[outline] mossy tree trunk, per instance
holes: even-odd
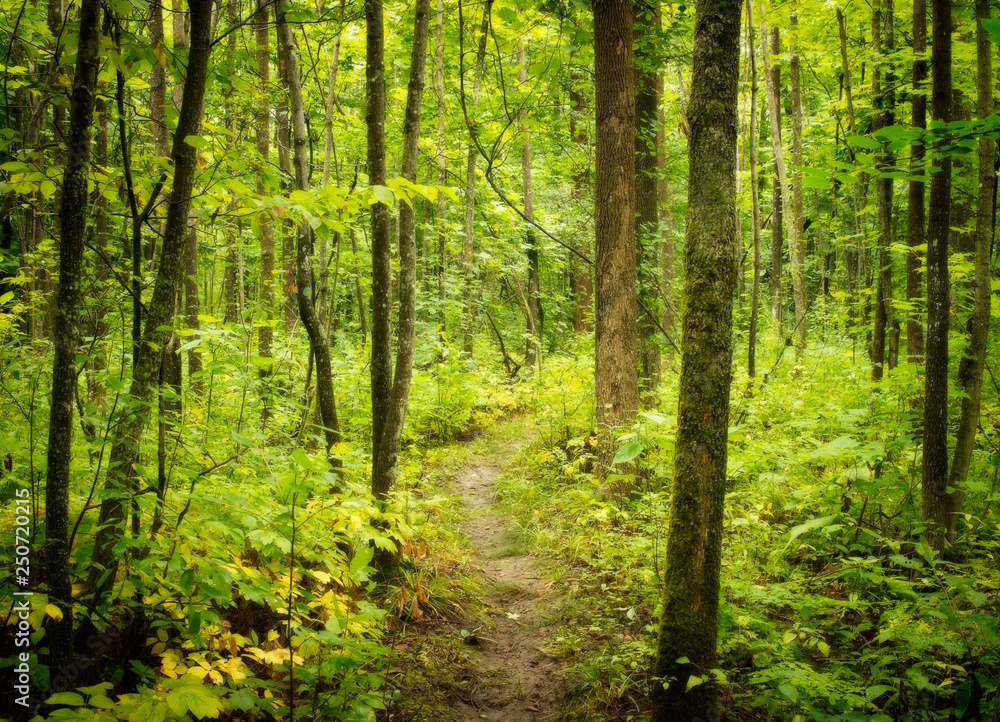
[[[397,348],[395,370],[379,384],[380,394],[376,397],[374,379],[372,397],[373,438],[378,438],[378,444],[373,446],[372,492],[378,500],[385,500],[395,483],[399,445],[408,402],[415,341],[416,275],[415,207],[404,202],[400,204],[398,244],[399,254]],[[416,179],[420,117],[424,86],[430,10],[429,0],[418,0],[416,4],[414,32],[403,133],[402,175],[413,183]],[[380,275],[381,298],[373,293],[373,325],[386,330],[391,324],[391,317],[381,318],[380,314],[391,314],[392,302],[389,285],[391,264],[390,248],[387,237],[386,242],[378,247],[378,256],[373,242],[373,280],[377,271]],[[376,354],[386,356],[386,374],[391,348],[386,343],[390,337],[383,332],[380,336],[373,333],[372,366],[374,370]],[[369,125],[369,149],[376,149],[380,142],[384,155],[384,137],[372,138],[373,133],[383,133],[382,127]]]
[[[69,130],[60,209],[61,246],[57,305],[53,336],[54,352],[47,460],[46,494],[46,534],[45,563],[50,597],[60,608],[62,619],[52,624],[48,632],[50,676],[55,679],[57,670],[67,670],[72,664],[72,604],[68,531],[70,464],[72,453],[72,432],[77,383],[77,352],[81,314],[84,304],[82,289],[85,233],[87,225],[88,181],[91,159],[91,130],[100,60],[99,55],[100,3],[96,0],[83,0],[80,7],[79,40],[69,114]]]
[[[670,522],[664,576],[664,607],[655,674],[669,684],[666,689],[658,685],[654,695],[654,719],[660,722],[715,718],[716,690],[708,677],[717,664],[717,631],[732,359],[732,304],[737,282],[738,239],[735,222],[738,58],[741,3],[736,0],[700,0],[697,9],[692,91],[688,114],[690,120],[688,210],[684,248],[685,275],[678,412]]]

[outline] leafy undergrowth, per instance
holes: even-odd
[[[720,669],[714,671],[725,720],[910,720],[987,719],[999,713],[1000,627],[1000,523],[991,503],[1000,462],[996,399],[986,400],[973,470],[964,488],[964,513],[956,541],[946,560],[935,555],[923,539],[920,518],[920,450],[916,429],[921,382],[903,368],[875,387],[844,345],[813,348],[804,364],[786,360],[749,394],[746,376],[734,378],[719,636]],[[531,483],[508,482],[500,491],[523,530],[540,546],[564,556],[556,576],[574,598],[565,611],[557,651],[574,659],[567,719],[639,719],[646,713],[657,632],[660,594],[658,580],[668,519],[675,417],[666,403],[662,412],[644,412],[634,430],[620,438],[619,458],[639,461],[640,477],[601,485],[593,478],[592,420],[583,413],[538,418],[539,440],[527,451]],[[676,376],[668,375],[661,390],[663,399],[675,399]],[[558,388],[542,406],[561,409]]]
[[[463,611],[461,560],[444,522],[453,512],[454,500],[437,492],[427,471],[443,453],[441,445],[520,409],[529,393],[488,368],[474,368],[453,355],[417,370],[399,468],[397,493],[386,507],[375,504],[368,490],[370,417],[364,355],[345,347],[337,357],[343,442],[336,447],[337,467],[311,448],[308,411],[284,385],[306,369],[292,368],[288,378],[275,376],[276,393],[260,393],[257,367],[246,365],[236,329],[204,325],[202,335],[206,389],[216,374],[227,376],[238,392],[193,398],[167,439],[169,481],[162,509],[155,493],[136,496],[140,535],[123,538],[115,551],[122,564],[115,587],[116,603],[93,606],[85,583],[95,514],[80,514],[96,486],[109,439],[97,409],[88,408],[97,433],[77,440],[78,466],[70,504],[80,520],[74,532],[76,658],[74,666],[50,680],[45,664],[46,632],[60,611],[49,602],[40,558],[33,558],[29,662],[32,684],[38,720],[102,720],[277,719],[370,720],[393,703],[394,688],[385,684],[399,655],[386,635],[398,620],[442,617]],[[39,453],[31,443],[19,442],[18,419],[0,415],[0,433],[10,453],[3,489],[26,487],[40,501],[44,490],[24,479]],[[27,400],[35,391],[17,381],[37,378],[43,362],[12,350],[6,355],[4,384],[14,400]],[[400,552],[399,572],[387,581],[377,580],[372,560],[379,549]],[[5,648],[13,649],[19,618],[9,605],[0,632]],[[0,682],[9,690],[17,676],[14,657],[0,663]],[[15,587],[12,567],[0,569],[0,594],[10,600]],[[3,504],[0,527],[13,538],[15,504]],[[36,541],[44,537],[43,515],[36,503],[32,520]],[[118,393],[127,387],[109,371],[100,381]],[[268,405],[267,428],[255,428],[260,403]],[[156,469],[139,471],[156,479]]]

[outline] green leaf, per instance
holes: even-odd
[[[834,515],[814,518],[791,529],[789,533],[789,543],[793,541],[799,536],[806,532],[816,529],[828,526],[837,519],[839,515]]]
[[[201,612],[193,608],[189,608],[188,621],[189,633],[192,637],[197,636],[200,631],[202,618]]]
[[[848,143],[857,147],[872,150],[878,150],[882,146],[875,140],[866,136],[853,135],[846,138]]]
[[[702,684],[704,681],[702,677],[694,675],[690,675],[687,681],[686,688],[686,692],[697,686]]]
[[[83,705],[86,703],[83,696],[75,692],[60,692],[52,695],[46,700],[46,704],[53,705],[59,704],[66,705]]]
[[[879,684],[868,687],[865,693],[866,698],[870,701],[874,701],[874,700],[887,692],[891,692],[895,691],[895,688],[891,686]]]
[[[209,145],[209,140],[200,136],[194,135],[189,135],[185,137],[184,142],[191,146],[195,148],[203,148]]]
[[[987,32],[990,35],[991,41],[994,45],[1000,44],[1000,18],[981,18],[980,21]]]
[[[640,442],[636,441],[632,441],[624,444],[619,448],[613,460],[612,465],[630,462],[640,454],[644,448]]]
[[[246,436],[234,430],[230,434],[231,438],[237,443],[244,447],[251,448],[255,445],[252,440]]]
[[[313,468],[314,464],[313,460],[308,455],[308,454],[300,448],[294,450],[292,453],[292,457],[302,470],[309,470]]]
[[[779,693],[786,699],[792,702],[797,702],[799,698],[799,693],[796,687],[788,684],[780,684],[778,688]]]
[[[914,545],[914,548],[917,552],[929,565],[933,566],[935,562],[934,560],[935,554],[934,550],[933,550],[922,536]]]
[[[395,202],[396,197],[392,190],[386,186],[376,185],[373,188],[373,193],[379,201],[389,206],[393,206]]]

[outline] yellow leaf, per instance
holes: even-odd
[[[45,612],[57,622],[63,620],[63,614],[61,610],[55,605],[50,603],[46,605]]]

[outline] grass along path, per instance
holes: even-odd
[[[468,576],[456,584],[461,586],[460,606],[468,612],[446,619],[410,621],[394,646],[401,653],[398,688],[401,694],[398,711],[388,719],[526,722],[559,719],[564,682],[557,672],[561,666],[558,659],[544,650],[552,640],[558,590],[542,570],[539,559],[532,555],[500,507],[494,486],[504,474],[516,473],[513,461],[526,438],[524,420],[517,419],[494,427],[475,440],[459,446],[451,452],[458,458],[445,473],[443,488],[459,501],[456,517],[458,532],[467,542],[466,557],[459,572]]]

